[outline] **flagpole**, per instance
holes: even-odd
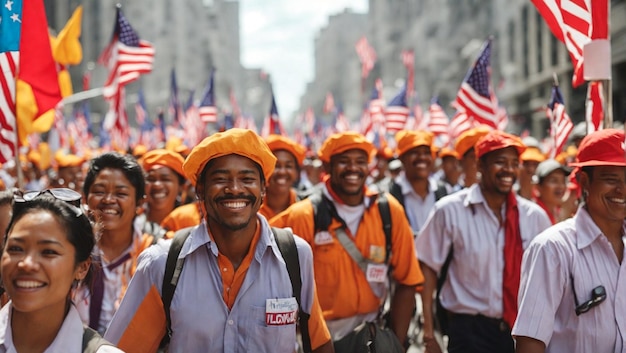
[[[551,110],[550,124],[551,130],[551,134],[550,132],[553,142],[553,154],[552,158],[555,158],[558,152],[557,150],[558,146],[557,140],[556,137],[556,128],[554,116],[554,111],[552,108]],[[558,79],[556,72],[553,72],[553,85],[557,87],[558,87],[559,84]]]
[[[16,172],[17,174],[17,185],[20,190],[23,190],[24,186],[24,176],[22,171],[21,164],[19,156],[19,146],[20,142],[18,130],[19,124],[17,117],[17,109],[16,112],[15,136],[14,154]]]

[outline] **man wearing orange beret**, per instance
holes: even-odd
[[[276,159],[263,139],[251,130],[235,128],[209,136],[193,148],[183,165],[183,169],[189,180],[196,185],[196,196],[201,202],[204,217],[201,224],[191,229],[177,258],[184,261],[170,305],[169,352],[293,352],[296,345],[296,319],[298,315],[298,306],[284,259],[266,219],[257,213],[266,194],[266,182],[274,170]],[[139,260],[138,268],[118,311],[105,335],[106,339],[127,351],[126,347],[139,344],[137,335],[147,330],[146,324],[150,325],[152,332],[165,332],[165,319],[155,323],[146,318],[160,307],[147,304],[155,297],[159,300],[165,267],[171,242],[161,242],[145,251]],[[301,315],[310,314],[308,322],[312,352],[333,352],[333,347],[317,299],[313,274],[313,260],[310,246],[300,238],[293,236],[297,249],[302,285],[300,296]],[[162,337],[153,335],[152,340],[158,343]]]
[[[56,176],[51,179],[51,187],[60,188],[64,187],[72,189],[82,194],[83,182],[84,182],[83,165],[85,162],[85,158],[72,154],[64,154],[60,151],[55,154],[55,160],[57,167]]]
[[[529,136],[522,140],[527,149],[520,155],[521,167],[518,180],[516,187],[517,193],[524,198],[531,200],[533,199],[533,188],[532,179],[539,164],[544,161],[546,157],[541,150],[539,143],[535,138]]]
[[[517,296],[520,279],[520,268],[523,251],[532,238],[551,225],[546,213],[536,204],[517,195],[512,189],[519,170],[519,158],[525,147],[518,137],[498,131],[491,131],[478,140],[474,147],[479,171],[482,176],[479,183],[455,193],[437,203],[425,225],[419,233],[416,244],[425,278],[422,294],[424,321],[424,339],[427,352],[442,352],[433,332],[433,296],[439,275],[444,281],[439,293],[440,305],[449,312],[446,332],[449,337],[448,352],[515,352],[511,331],[517,312]],[[447,268],[447,273],[441,273],[443,268]]]
[[[491,129],[485,126],[481,126],[467,130],[457,138],[455,144],[455,150],[459,159],[463,173],[461,182],[464,187],[469,187],[478,182],[477,160],[474,149],[474,145],[480,138],[488,133]]]
[[[403,208],[415,235],[424,223],[436,201],[448,193],[443,183],[438,183],[431,175],[436,149],[433,144],[434,136],[431,132],[402,130],[395,135],[397,146],[396,150],[403,167],[403,172],[390,183],[389,191],[403,206]]]
[[[360,134],[353,132],[345,132],[332,135],[325,140],[318,153],[328,176],[319,191],[308,198],[295,204],[272,219],[272,225],[280,227],[290,227],[312,246],[317,287],[324,316],[337,348],[353,335],[353,329],[365,322],[375,320],[379,314],[379,309],[387,294],[388,270],[393,267],[392,278],[396,284],[391,303],[391,319],[390,326],[400,342],[404,342],[415,305],[415,287],[423,282],[423,278],[416,259],[411,228],[398,201],[386,194],[391,221],[390,242],[387,242],[383,227],[383,219],[379,210],[380,196],[366,187],[370,161],[376,148]],[[316,210],[327,209],[331,211],[326,223],[322,225],[322,219],[317,217],[312,200],[319,200]],[[344,242],[347,238],[350,245],[354,250],[348,251]],[[359,257],[364,260],[357,263],[352,257]]]
[[[288,207],[297,201],[297,194],[295,187],[299,179],[301,167],[305,157],[305,148],[289,138],[280,135],[272,134],[265,139],[268,146],[277,159],[276,166],[272,175],[268,180],[265,199],[259,211],[261,215],[265,216],[268,220]]]

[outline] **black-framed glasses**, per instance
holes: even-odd
[[[82,195],[74,190],[67,188],[52,188],[39,191],[33,191],[23,192],[17,189],[14,193],[14,203],[17,204],[29,202],[43,195],[50,196],[58,200],[63,201],[71,205],[78,218],[82,214],[81,205],[81,201]]]
[[[592,308],[598,305],[604,301],[607,297],[605,287],[601,285],[592,289],[591,294],[591,299],[581,304],[579,304],[575,296],[575,302],[576,306],[575,311],[577,316],[587,312]]]

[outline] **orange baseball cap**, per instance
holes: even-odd
[[[439,152],[439,158],[444,159],[442,158],[449,157],[453,157],[457,159],[459,159],[459,156],[457,152],[451,148],[447,147],[443,147]]]
[[[518,136],[513,135],[497,130],[493,130],[488,133],[479,139],[475,144],[476,158],[480,158],[487,153],[497,150],[510,147],[515,147],[520,156],[525,152],[526,147]]]
[[[430,132],[424,131],[416,131],[402,130],[395,134],[395,139],[397,143],[396,152],[398,156],[400,156],[411,149],[416,147],[423,146],[428,146],[431,150],[433,157],[435,156],[437,149],[433,144],[434,138],[434,134]]]
[[[480,126],[475,128],[470,129],[464,132],[457,138],[454,149],[457,153],[459,157],[457,158],[462,158],[469,150],[473,148],[476,143],[479,139],[487,134],[491,129],[484,126]]]
[[[534,147],[527,147],[525,151],[521,154],[520,159],[523,161],[527,161],[542,162],[547,159],[546,158],[546,157],[538,148]]]
[[[137,158],[141,157],[148,152],[148,148],[145,145],[139,144],[133,148],[132,155]]]
[[[348,131],[350,132],[337,133],[330,136],[326,139],[318,151],[319,159],[323,162],[329,163],[332,156],[354,149],[358,149],[366,152],[368,156],[368,162],[370,162],[377,148],[371,143],[360,133]]]
[[[189,180],[195,185],[198,177],[203,170],[205,166],[210,160],[224,156],[234,154],[248,158],[256,163],[261,167],[265,180],[269,180],[274,170],[276,162],[276,158],[265,141],[252,130],[237,128],[233,128],[222,132],[216,133],[206,138],[193,148],[183,164],[183,169]]]
[[[265,140],[268,146],[272,152],[279,150],[284,150],[292,154],[296,158],[298,165],[302,165],[305,158],[306,150],[303,146],[288,138],[281,135],[273,134],[268,136]]]
[[[175,152],[164,149],[157,149],[148,152],[143,155],[142,161],[142,166],[146,172],[150,170],[156,166],[163,166],[167,167],[171,169],[181,176],[185,177],[185,173],[183,170],[183,166],[184,160],[180,154]]]
[[[576,167],[593,166],[626,166],[625,145],[625,136],[623,130],[615,129],[606,129],[594,132],[584,137],[577,152],[576,161],[568,165]]]
[[[55,161],[58,168],[72,167],[81,166],[85,162],[85,158],[72,154],[65,154],[64,155],[62,151],[58,151],[55,155]]]

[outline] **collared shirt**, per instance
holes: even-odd
[[[487,204],[478,183],[438,201],[428,220],[416,239],[417,252],[421,261],[438,273],[443,265],[452,247],[453,255],[440,296],[442,306],[453,313],[474,314],[481,314],[488,317],[502,318],[502,307],[504,228]],[[551,225],[546,213],[536,204],[517,196],[520,230],[524,249],[528,246],[532,238]],[[505,204],[501,211],[504,218]]]
[[[74,305],[71,305],[67,315],[64,320],[54,340],[46,349],[43,353],[54,353],[58,352],[73,353],[83,353],[82,342],[84,329],[81,319]],[[0,310],[0,353],[17,353],[13,340],[13,336],[11,326],[12,306],[11,301]],[[123,353],[122,351],[110,345],[103,345],[97,349],[96,353]],[[31,334],[36,335],[36,331]]]
[[[231,311],[222,298],[223,281],[218,261],[218,249],[216,243],[210,239],[205,221],[193,230],[183,245],[179,258],[184,258],[185,262],[170,306],[172,334],[168,352],[292,352],[296,344],[296,323],[281,325],[267,325],[266,320],[266,307],[268,299],[286,299],[293,298],[292,288],[286,266],[265,217],[258,216],[261,227],[260,238],[254,252],[254,256]],[[104,337],[114,343],[118,342],[150,289],[156,286],[160,294],[165,269],[165,265],[171,241],[167,240],[149,248],[140,256],[137,270],[123,300]],[[300,264],[302,284],[301,304],[304,311],[310,313],[309,328],[313,349],[327,342],[330,338],[320,311],[314,309],[316,302],[312,265],[312,255],[309,245],[295,236]]]
[[[436,179],[431,177],[428,180],[428,192],[425,198],[423,198],[417,194],[407,179],[404,173],[401,173],[394,181],[400,186],[404,199],[404,204],[405,212],[409,220],[409,222],[414,233],[417,234],[426,221],[436,201],[435,192],[437,190],[438,186]]]
[[[334,339],[340,337],[342,333],[333,332],[332,320],[360,317],[368,317],[376,314],[386,291],[386,284],[379,282],[374,283],[369,281],[366,275],[351,257],[338,240],[335,230],[341,226],[341,222],[333,218],[327,231],[315,232],[313,206],[308,198],[295,204],[272,219],[272,226],[291,227],[294,232],[311,244],[315,271],[315,278],[321,306]],[[400,285],[413,286],[423,283],[423,277],[415,256],[412,231],[402,208],[395,198],[388,196],[391,218],[392,231],[390,264],[393,268],[393,277]],[[351,226],[345,233],[352,238],[357,248],[367,260],[381,264],[385,261],[385,237],[382,227],[382,219],[375,200],[377,195],[367,190],[363,205],[363,214],[359,219],[358,227]],[[324,186],[324,194],[336,205],[341,217],[341,208]],[[349,320],[357,326],[361,321]],[[347,323],[343,328],[352,329]],[[354,234],[351,229],[357,229]]]
[[[134,224],[133,243],[121,254],[117,258],[110,261],[106,261],[101,250],[95,245],[93,253],[95,258],[101,259],[104,288],[101,310],[97,331],[102,335],[105,331],[114,314],[118,308],[135,269],[139,254],[152,243],[152,238],[141,234],[137,224]],[[89,289],[85,286],[80,286],[74,295],[76,307],[85,324],[89,326],[90,320],[90,308],[92,296]],[[108,266],[113,264],[116,266]]]
[[[544,342],[547,353],[554,352],[582,353],[587,352],[610,353],[626,353],[626,261],[619,262],[611,245],[585,209],[581,206],[573,218],[561,222],[547,230],[534,239],[524,255],[520,291],[518,317],[512,331],[512,335],[530,337]],[[605,288],[607,297],[604,301],[577,317],[575,311],[574,291],[572,287],[573,280],[578,303],[581,304],[591,299],[591,291],[596,287],[601,285]],[[626,243],[626,238],[622,237],[622,241]]]

